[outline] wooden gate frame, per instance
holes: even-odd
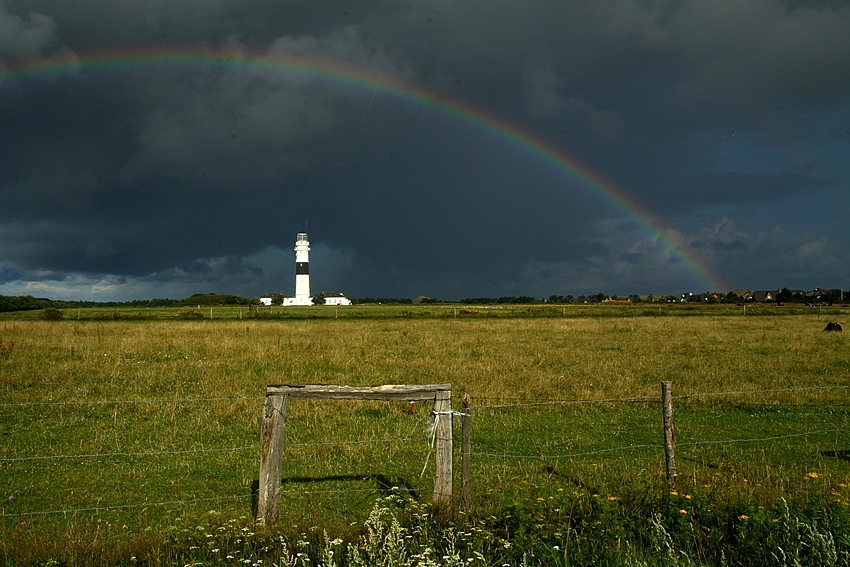
[[[283,449],[288,399],[382,400],[419,401],[434,400],[433,414],[436,421],[434,443],[436,474],[432,503],[436,507],[451,512],[453,484],[453,435],[451,401],[451,384],[409,385],[385,385],[370,387],[358,387],[327,385],[267,385],[261,432],[261,446],[257,511],[256,522],[269,526],[276,521],[279,514]]]

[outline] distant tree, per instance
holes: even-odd
[[[830,303],[836,303],[841,302],[843,293],[840,289],[831,289],[829,290],[824,290],[823,299]]]
[[[43,309],[45,307],[45,303],[36,299],[32,296],[4,296],[0,295],[0,312],[22,311]]]
[[[493,298],[485,297],[475,297],[471,298],[465,298],[460,301],[460,303],[465,304],[493,304],[497,303],[497,299]]]
[[[314,305],[325,305],[326,301],[326,294],[323,292],[314,296],[312,299]]]
[[[203,306],[226,305],[246,305],[250,304],[250,300],[246,298],[237,295],[229,294],[208,293],[206,294],[195,294],[176,303],[179,305],[192,306],[205,305]]]

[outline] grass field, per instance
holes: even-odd
[[[0,552],[7,564],[58,563],[77,564],[226,564],[247,558],[280,564],[333,564],[326,552],[335,549],[353,565],[357,553],[333,541],[358,542],[373,565],[382,562],[365,537],[376,531],[449,554],[432,564],[451,564],[449,548],[478,564],[581,564],[599,544],[619,551],[593,553],[604,564],[681,564],[769,564],[796,543],[803,564],[816,564],[833,550],[837,564],[849,557],[850,429],[850,352],[846,333],[822,333],[828,320],[848,325],[848,309],[702,307],[485,307],[436,305],[290,309],[253,317],[243,308],[201,309],[205,319],[182,320],[179,310],[69,310],[62,321],[39,321],[38,312],[0,315],[0,496],[4,497]],[[379,384],[452,383],[455,410],[467,392],[473,401],[473,507],[445,533],[421,519],[434,479],[426,432],[430,407],[396,402],[290,402],[281,519],[275,530],[256,533],[251,523],[251,482],[257,478],[259,429],[265,385],[274,383]],[[672,488],[663,476],[660,381],[673,382],[679,478]],[[778,542],[758,563],[751,538]],[[281,541],[305,554],[285,561]],[[827,533],[833,539],[822,554],[813,542]],[[428,564],[426,559],[408,549],[407,564]],[[390,501],[377,489],[398,486]],[[394,528],[389,513],[399,516],[401,527]]]

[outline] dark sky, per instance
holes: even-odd
[[[125,300],[219,292],[253,297],[269,292],[294,293],[294,240],[305,226],[311,240],[311,291],[342,291],[353,297],[375,296],[461,298],[473,296],[664,293],[850,286],[850,0],[591,0],[366,2],[261,0],[0,0],[0,294],[70,299]],[[509,133],[537,141],[617,190],[627,206],[565,170],[566,164],[542,160]],[[394,87],[488,116],[489,127],[432,103],[411,99]],[[313,60],[315,68],[346,68],[347,78],[294,72],[288,61]],[[140,59],[110,59],[119,53],[137,53]]]

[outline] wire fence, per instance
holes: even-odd
[[[35,427],[13,436],[0,449],[2,516],[9,518],[76,515],[102,512],[245,502],[255,497],[244,482],[255,478],[260,448],[257,421],[251,419],[243,439],[253,426],[256,442],[217,445],[211,442],[200,446],[101,451],[59,451],[34,455],[30,445],[16,446],[15,440],[35,433]],[[660,411],[651,408],[660,401],[659,395],[586,399],[536,399],[479,398],[469,408],[474,420],[473,449],[466,455],[475,462],[480,484],[487,483],[488,466],[512,467],[511,462],[574,462],[600,457],[661,459],[665,448],[661,431]],[[329,483],[329,488],[282,490],[283,498],[340,497],[344,495],[373,495],[400,487],[412,493],[424,493],[419,471],[430,454],[425,418],[405,421],[409,434],[399,435],[399,421],[395,413],[383,431],[391,435],[370,436],[382,428],[369,426],[387,416],[376,410],[367,410],[356,428],[339,430],[348,415],[327,426],[316,425],[326,417],[321,410],[303,419],[290,417],[287,426],[303,438],[284,444],[285,458],[293,463],[286,473],[294,483]],[[781,419],[775,404],[750,403],[747,408],[763,408],[769,414],[752,418],[753,429],[743,431],[737,422],[730,422],[734,436],[720,426],[727,412],[716,412],[706,417],[686,407],[678,416],[678,447],[689,451],[719,446],[779,444],[790,441],[820,439],[838,455],[850,438],[850,414],[842,410],[831,422],[799,420],[798,412],[786,410],[787,418]],[[173,498],[157,498],[155,489],[136,496],[127,486],[127,474],[114,478],[115,470],[125,469],[129,458],[141,463],[130,476],[149,479],[156,476],[165,484],[186,476],[180,466],[191,468],[197,461],[170,466],[143,467],[152,459],[193,457],[231,458],[216,470],[235,471],[229,483],[220,483],[213,488],[224,491],[227,485],[233,493],[203,496],[204,479],[224,473],[202,475],[200,483],[182,479]],[[32,411],[82,408],[88,406],[228,404],[256,401],[258,415],[263,397],[208,397],[194,398],[43,401],[0,403],[0,417],[9,429],[25,416],[41,427],[52,427]],[[795,394],[835,392],[834,405],[850,407],[845,395],[850,386],[834,386],[686,393],[673,398],[682,402],[707,398],[732,398],[780,395],[793,403]],[[46,480],[70,483],[81,476],[101,474],[105,492],[66,499],[57,491],[42,498],[25,498],[15,484],[30,480],[30,492]],[[84,432],[110,427],[108,415],[79,417]],[[611,406],[603,421],[571,410],[585,406]],[[312,468],[297,459],[312,451],[320,465]],[[211,428],[211,439],[227,431],[227,422]],[[58,420],[51,435],[61,439],[64,425]],[[43,468],[50,463],[71,463],[59,471]],[[196,439],[190,422],[182,433],[188,440]],[[364,437],[340,438],[360,429]],[[80,447],[85,444],[79,435],[71,441]],[[377,486],[352,486],[353,482],[368,482]],[[510,473],[520,477],[529,472],[524,469]],[[700,424],[699,419],[710,419],[710,428]],[[334,467],[324,469],[321,462],[334,463]],[[113,500],[117,503],[103,506],[102,500]],[[97,461],[86,469],[84,461]],[[813,406],[801,406],[804,413]]]

